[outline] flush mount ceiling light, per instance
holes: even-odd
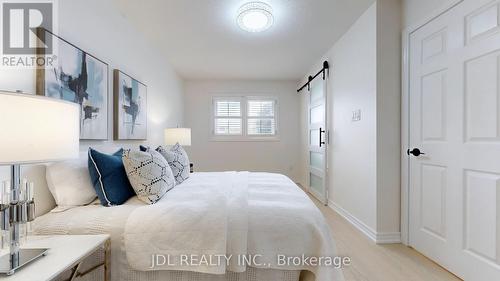
[[[272,7],[266,3],[260,2],[250,2],[241,6],[238,12],[237,22],[241,29],[250,32],[260,32],[264,31],[268,29],[273,25],[274,21]]]

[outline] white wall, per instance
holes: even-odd
[[[296,92],[296,81],[186,81],[185,86],[185,117],[186,125],[192,129],[192,146],[188,148],[190,159],[194,163],[196,171],[214,171],[237,170],[262,171],[282,173],[297,181],[299,168],[299,96]],[[265,141],[223,142],[211,140],[211,122],[212,98],[216,96],[260,96],[258,95],[278,97],[278,103],[279,141]]]
[[[372,229],[376,229],[376,86],[376,5],[374,4],[362,15],[346,33],[311,69],[308,73],[314,73],[318,70],[325,59],[329,61],[332,67],[328,83],[329,104],[328,105],[331,116],[329,123],[331,138],[329,149],[329,164],[330,170],[329,190],[330,204],[345,210]],[[361,109],[361,121],[351,122],[352,111]],[[303,144],[302,152],[307,150],[307,139]],[[307,175],[301,184],[308,186]],[[307,163],[308,156],[304,155],[302,163]],[[304,102],[307,98],[307,94],[302,93]],[[307,128],[302,134],[307,136]],[[302,107],[307,107],[307,103],[303,103]]]
[[[330,206],[348,218],[372,238],[381,241],[398,239],[400,220],[400,84],[401,47],[400,42],[401,35],[400,0],[377,0],[354,24],[344,35],[308,72],[313,73],[321,68],[321,62],[326,59],[332,66],[328,83],[329,107],[330,112],[329,129],[332,137],[329,148],[329,190]],[[301,105],[302,119],[307,120],[307,100],[303,95]],[[361,110],[361,120],[356,122],[351,121],[352,111]],[[302,184],[307,185],[307,166],[303,167],[301,175]],[[301,138],[302,151],[307,150],[307,139]],[[302,163],[307,165],[308,155],[301,153]],[[307,131],[302,120],[302,134],[307,136]]]
[[[448,3],[454,0],[402,0],[403,4],[403,22],[405,27],[408,27],[419,22],[421,20],[425,18],[438,9],[442,8]]]
[[[59,35],[65,39],[109,64],[108,116],[108,138],[112,140],[112,88],[112,69],[120,69],[148,86],[148,137],[150,142],[161,143],[163,136],[163,128],[180,124],[183,120],[183,106],[182,81],[160,53],[149,45],[144,36],[129,23],[118,11],[113,5],[112,0],[65,0],[59,2]],[[35,93],[35,72],[30,70],[1,70],[0,89],[9,90],[20,90],[30,93]]]
[[[401,143],[401,73],[401,20],[401,0],[377,0],[377,7],[377,114],[377,222],[376,233],[400,233],[400,196],[401,155],[400,151]]]
[[[117,143],[112,141],[112,100],[112,70],[116,68],[122,70],[148,86],[148,143],[159,144],[163,143],[163,128],[183,125],[183,83],[159,51],[151,47],[141,33],[134,28],[118,11],[113,5],[111,0],[65,0],[59,2],[59,32],[60,36],[109,64],[108,115],[108,135],[109,141],[104,142],[100,141],[87,142],[81,143],[81,149],[86,150],[89,145],[101,147],[106,146],[136,146],[138,142],[125,142]],[[22,90],[29,93],[35,93],[35,75],[33,70],[0,70],[0,89],[7,90]],[[9,177],[7,169],[3,168],[0,171],[0,179],[5,179]]]

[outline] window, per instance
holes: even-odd
[[[271,136],[275,135],[275,100],[248,100],[247,105],[247,135],[267,136]]]
[[[237,100],[215,100],[215,122],[214,131],[215,135],[242,135],[242,126],[241,101]]]
[[[277,101],[273,98],[249,97],[223,97],[219,98],[214,98],[213,105],[213,133],[215,137],[221,137],[225,140],[270,139],[277,136]]]

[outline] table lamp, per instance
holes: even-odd
[[[189,128],[169,128],[165,129],[165,144],[168,145],[174,145],[178,143],[182,146],[191,146],[191,129]],[[194,170],[194,166],[193,163],[190,163],[190,171],[192,174]]]
[[[24,265],[45,254],[48,249],[20,249],[20,224],[26,223],[33,220],[35,215],[33,195],[21,196],[21,164],[30,164],[50,162],[79,157],[79,118],[80,110],[77,104],[50,98],[24,94],[0,91],[0,131],[2,136],[0,140],[0,166],[9,165],[11,170],[10,197],[7,201],[3,200],[0,210],[2,231],[9,231],[10,248],[10,254],[0,257],[0,273],[11,274]]]
[[[165,129],[165,144],[168,145],[174,145],[178,143],[182,146],[191,146],[191,129],[189,128],[169,128]]]

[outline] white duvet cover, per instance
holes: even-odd
[[[184,271],[187,273],[217,276],[230,272],[246,272],[248,266],[279,275],[287,271],[291,273],[305,270],[315,273],[317,281],[343,280],[341,270],[330,265],[316,266],[305,264],[283,263],[283,257],[335,257],[336,251],[327,226],[323,216],[306,194],[285,176],[265,173],[226,172],[222,173],[195,173],[191,178],[167,193],[165,197],[154,205],[145,205],[135,198],[121,206],[107,208],[99,206],[78,207],[81,216],[81,210],[85,208],[85,216],[71,221],[62,218],[77,211],[73,209],[64,211],[65,215],[50,213],[36,220],[36,234],[75,234],[110,233],[112,237],[112,250],[125,254],[112,256],[112,276],[120,276],[120,280],[147,280],[137,276],[165,276],[169,273]],[[152,256],[168,257],[168,263],[152,266]],[[242,256],[255,262],[249,265],[241,262]],[[126,265],[128,271],[124,273],[115,264]],[[213,258],[225,256],[224,262],[214,262]],[[203,262],[203,258],[211,258],[210,264]],[[106,216],[101,215],[104,208],[107,212]],[[281,280],[277,277],[272,280],[255,280],[262,281]],[[162,277],[160,280],[175,280]]]

